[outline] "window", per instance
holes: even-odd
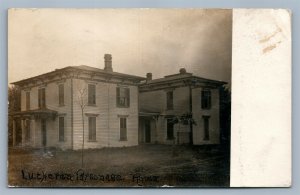
[[[64,104],[64,84],[60,84],[58,85],[59,93],[59,106],[63,106]]]
[[[116,91],[117,97],[117,107],[129,107],[130,105],[130,92],[129,88],[119,87],[115,88],[118,90]]]
[[[96,141],[96,117],[88,117],[88,123],[89,127],[88,125],[89,131],[89,141]]]
[[[120,141],[126,141],[127,139],[127,118],[121,117],[120,120]]]
[[[59,117],[59,141],[62,142],[64,141],[64,117]]]
[[[28,142],[30,141],[31,134],[30,131],[30,121],[31,120],[28,119],[24,120],[25,132],[25,141]]]
[[[167,110],[172,110],[173,108],[173,91],[169,91],[168,93],[167,91]]]
[[[92,84],[88,84],[88,105],[95,105],[96,103],[96,86]]]
[[[204,140],[209,140],[209,120],[210,116],[202,116],[202,117],[204,121],[203,125],[204,123]]]
[[[30,92],[26,92],[26,110],[30,110]]]
[[[211,91],[209,90],[203,90],[201,94],[202,97],[201,101],[202,109],[210,109],[211,107]]]
[[[45,92],[45,88],[42,88],[38,90],[38,107],[41,108],[45,108],[46,107]]]
[[[174,139],[174,126],[173,119],[167,119],[167,139],[169,140]]]

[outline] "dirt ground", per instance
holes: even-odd
[[[106,148],[85,150],[83,154],[83,165],[82,162],[82,151],[64,151],[53,149],[44,150],[20,149],[9,149],[8,184],[10,186],[31,187],[29,186],[48,187],[69,187],[74,186],[81,187],[133,187],[137,186],[152,187],[166,186],[185,187],[229,187],[229,154],[220,147],[201,147],[179,146],[157,145],[140,145],[138,146],[123,148]]]

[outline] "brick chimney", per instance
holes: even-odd
[[[184,68],[180,68],[179,73],[181,74],[185,74],[186,73],[186,69]]]
[[[147,81],[151,81],[152,79],[152,73],[147,73],[146,75],[146,79]]]
[[[112,72],[113,71],[112,66],[112,55],[110,54],[105,54],[104,57],[105,67],[104,65],[104,70],[108,72]]]

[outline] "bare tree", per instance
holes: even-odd
[[[12,133],[13,125],[13,119],[12,114],[17,111],[20,111],[21,109],[21,93],[20,89],[16,86],[9,86],[8,89],[8,131],[9,145],[11,146],[13,142],[12,140],[13,138],[13,131]],[[15,135],[18,136],[22,136],[20,135]]]
[[[81,157],[82,162],[81,164],[83,168],[84,156],[84,151],[85,137],[85,133],[84,116],[84,112],[85,108],[87,105],[87,88],[85,87],[78,87],[77,90],[78,95],[77,97],[77,101],[79,105],[81,110],[82,122],[82,152]]]

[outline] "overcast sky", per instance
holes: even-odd
[[[145,76],[147,72],[153,72],[153,78],[159,78],[171,74],[177,74],[181,66],[197,76],[230,82],[231,78],[231,43],[232,31],[231,10],[175,9],[10,9],[9,14],[8,47],[8,60],[9,66],[8,83],[27,78],[68,66],[85,65],[100,68],[104,68],[104,61],[103,57],[105,53],[112,54],[113,71],[141,76]]]

